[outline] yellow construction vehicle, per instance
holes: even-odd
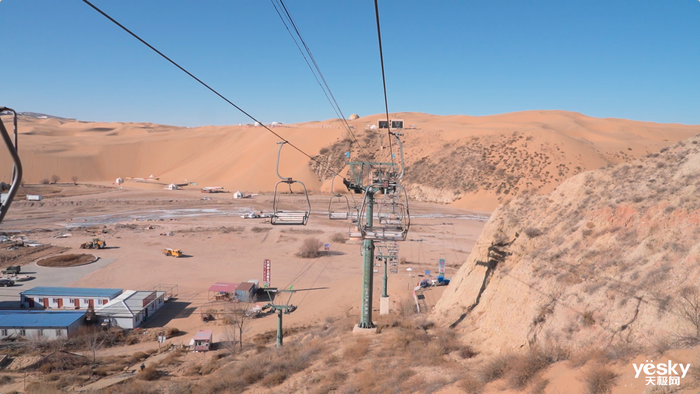
[[[163,250],[163,254],[166,256],[180,257],[183,255],[181,250],[167,248]]]
[[[84,243],[80,245],[80,249],[104,249],[106,246],[106,241],[99,239],[99,237],[93,237],[92,241]]]

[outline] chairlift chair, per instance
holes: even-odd
[[[371,226],[367,223],[366,212],[368,204],[368,194],[366,193],[360,213],[358,225],[364,239],[370,239],[378,241],[405,241],[410,225],[410,216],[408,208],[408,198],[405,189],[401,185],[397,184],[391,188],[393,189],[392,195],[386,196],[378,201],[374,201],[378,218],[378,225],[373,224]],[[382,187],[377,184],[377,188]]]
[[[282,148],[287,141],[278,142],[279,146],[276,169],[277,175],[280,179],[276,184],[274,189],[273,204],[273,212],[270,219],[270,223],[273,225],[306,225],[308,221],[311,212],[311,208],[307,190],[303,182],[283,177],[279,173],[280,156]],[[285,184],[288,186],[290,194],[293,194],[291,185],[296,183],[302,186],[306,204],[305,210],[285,210],[280,208],[280,198],[283,193],[277,190],[281,184]]]
[[[7,213],[20,185],[22,177],[22,165],[18,153],[17,136],[18,138],[17,123],[17,113],[12,109],[5,107],[0,107],[0,113],[8,111],[13,113],[14,133],[14,145],[10,136],[1,119],[0,120],[0,137],[6,146],[13,161],[14,165],[11,184],[7,185],[3,183],[0,186],[0,192],[4,192],[7,191],[7,197],[0,205],[0,224]]]
[[[349,201],[347,197],[338,193],[335,194],[333,190],[335,175],[332,180],[331,187],[331,193],[334,193],[330,198],[328,212],[329,210],[329,220],[347,220],[350,216],[350,206]]]

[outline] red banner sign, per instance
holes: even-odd
[[[271,281],[271,262],[268,258],[264,260],[263,269],[263,287],[270,287]]]

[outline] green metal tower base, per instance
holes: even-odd
[[[373,240],[364,239],[363,244],[363,290],[362,297],[361,318],[357,328],[364,329],[371,329],[375,327],[372,318],[373,284],[373,274],[374,252],[375,248]],[[368,198],[366,211],[367,223],[371,225],[373,221],[374,192],[367,190]]]

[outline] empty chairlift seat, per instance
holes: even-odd
[[[410,218],[407,201],[407,195],[404,188],[397,184],[393,194],[384,196],[379,200],[375,200],[373,209],[377,218],[370,226],[366,218],[367,207],[369,203],[366,196],[360,214],[360,224],[359,228],[362,233],[364,239],[370,239],[380,241],[405,241],[410,225]]]
[[[277,159],[277,174],[280,179],[276,184],[274,189],[273,204],[273,212],[270,219],[271,225],[306,225],[310,216],[311,210],[310,203],[307,190],[303,182],[283,177],[279,173],[279,169],[280,155],[282,148],[286,142],[279,142],[279,147]],[[292,191],[292,187],[295,183],[301,185],[303,193],[302,203],[294,202],[297,198]],[[289,189],[289,197],[284,197],[287,193],[282,193],[279,189],[280,184],[286,184]],[[299,208],[290,209],[289,206],[296,204]]]

